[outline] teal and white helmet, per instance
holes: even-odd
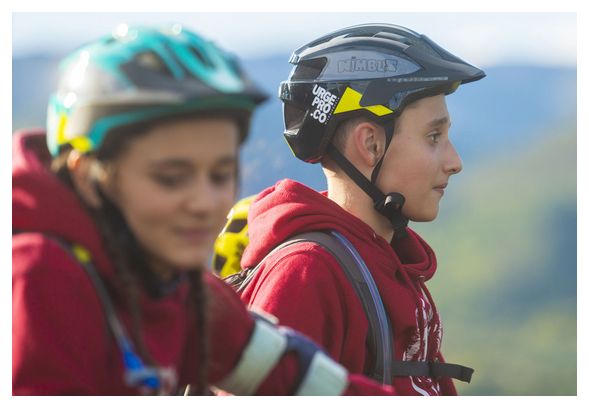
[[[161,29],[120,25],[112,33],[82,47],[63,60],[60,67],[61,77],[57,91],[50,97],[47,119],[47,144],[52,155],[57,155],[62,147],[68,145],[84,154],[99,148],[106,135],[113,129],[175,115],[209,111],[227,111],[239,116],[243,121],[242,141],[246,136],[249,119],[256,106],[267,99],[267,95],[247,78],[235,58],[204,38],[177,25]]]

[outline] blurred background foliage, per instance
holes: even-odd
[[[411,224],[436,250],[440,268],[429,284],[442,316],[445,330],[443,350],[448,359],[474,367],[476,371],[471,384],[458,384],[460,393],[470,395],[576,395],[577,364],[576,275],[577,271],[576,120],[576,68],[520,65],[482,66],[489,76],[485,80],[461,88],[447,99],[453,125],[450,133],[464,161],[464,171],[452,179],[443,200],[439,217],[434,223]],[[282,115],[279,100],[275,97],[279,82],[287,77],[290,70],[288,49],[282,54],[244,60],[245,69],[274,97],[256,113],[251,135],[242,152],[242,196],[253,194],[285,177],[293,178],[320,190],[326,188],[318,165],[305,165],[294,158],[282,138]],[[57,78],[57,62],[68,50],[61,55],[49,54],[21,55],[13,58],[13,129],[43,125],[47,100]]]
[[[435,223],[413,225],[436,250],[439,262],[438,272],[430,286],[445,322],[444,350],[452,361],[468,361],[477,370],[471,385],[460,385],[459,391],[464,394],[509,395],[575,395],[576,389],[576,137],[574,128],[564,125],[559,129],[551,129],[552,134],[526,151],[516,151],[499,158],[490,158],[478,167],[464,173],[464,180],[447,194],[439,219]]]

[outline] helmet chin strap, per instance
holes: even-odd
[[[395,232],[394,239],[399,239],[407,236],[406,228],[409,220],[402,213],[402,208],[405,202],[405,198],[401,193],[392,192],[385,195],[385,201],[381,204],[375,202],[377,211],[384,215],[391,223]],[[380,173],[381,167],[393,137],[394,131],[394,120],[391,120],[383,124],[385,136],[385,148],[383,154],[374,169],[371,175],[371,184],[376,186],[378,176]]]
[[[371,197],[374,203],[374,208],[388,219],[394,231],[394,240],[407,237],[407,231],[406,229],[409,219],[402,214],[402,208],[405,202],[405,199],[402,194],[395,192],[384,194],[375,184],[384,156],[380,159],[372,173],[370,181],[355,167],[350,163],[348,159],[331,144],[327,148],[326,152],[363,191]],[[393,121],[385,124],[385,130],[387,137],[385,154],[391,140],[394,127]]]

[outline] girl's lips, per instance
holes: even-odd
[[[183,240],[191,242],[203,242],[209,240],[213,234],[212,228],[195,228],[193,229],[181,229],[175,230],[175,234]]]

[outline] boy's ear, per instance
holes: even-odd
[[[96,159],[82,154],[74,150],[72,150],[68,156],[66,164],[70,174],[74,186],[84,201],[92,207],[95,208],[101,208],[102,202],[96,190],[96,184],[97,180],[93,169],[96,165]]]
[[[352,129],[352,133],[350,138],[357,156],[365,166],[371,167],[375,167],[378,162],[384,153],[385,141],[384,136],[384,132],[382,128],[370,122],[361,122]]]

